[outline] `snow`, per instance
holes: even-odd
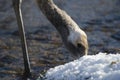
[[[120,80],[120,54],[112,54],[101,53],[94,55],[90,55],[84,56],[78,59],[71,62],[67,63],[63,65],[57,66],[54,68],[49,69],[45,75],[46,80]]]

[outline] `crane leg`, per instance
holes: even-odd
[[[17,23],[19,28],[19,34],[20,36],[22,49],[24,62],[24,74],[23,75],[27,77],[29,77],[31,74],[30,64],[29,59],[27,47],[25,34],[23,21],[22,16],[21,8],[22,0],[12,0],[15,13],[17,19]]]

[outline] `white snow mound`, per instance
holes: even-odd
[[[105,53],[100,53],[96,55],[90,55],[84,56],[80,58],[77,60],[75,60],[71,62],[67,63],[63,65],[58,66],[54,68],[49,69],[46,74],[45,77],[47,78],[44,80],[120,80],[120,54],[108,54],[108,55]]]

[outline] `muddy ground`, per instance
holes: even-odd
[[[87,34],[88,35],[89,47],[89,54],[96,54],[99,52],[104,52],[116,54],[114,53],[120,53],[120,4],[120,0],[68,0],[54,0],[57,5],[68,13],[77,23]],[[62,43],[61,39],[58,33],[52,24],[49,23],[49,22],[41,12],[37,6],[35,2],[35,0],[23,0],[23,4],[22,8],[23,14],[23,19],[24,19],[26,35],[29,53],[32,70],[35,75],[39,75],[40,72],[43,72],[50,68],[70,61],[74,59],[73,58],[66,49]],[[12,5],[11,0],[0,0],[0,80],[19,80],[23,72],[24,67],[23,66],[23,61],[21,48],[20,37],[19,39],[18,29],[15,16]]]

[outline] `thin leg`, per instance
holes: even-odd
[[[22,0],[11,0],[13,1],[13,5],[16,16],[19,29],[20,38],[21,38],[22,49],[23,53],[24,65],[24,76],[26,76],[27,77],[31,75],[30,66],[28,53],[26,41],[24,28],[23,19],[22,20],[21,6]]]

